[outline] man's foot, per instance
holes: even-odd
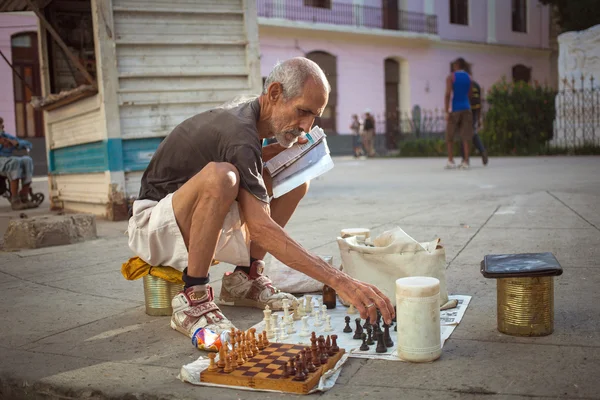
[[[263,309],[268,305],[270,309],[276,311],[283,310],[283,299],[289,299],[290,309],[295,309],[298,304],[297,299],[291,294],[282,292],[275,288],[270,279],[262,274],[264,269],[265,263],[261,260],[253,262],[250,268],[250,275],[240,270],[227,273],[223,276],[220,297],[222,303],[230,305],[252,307]]]
[[[12,199],[11,200],[11,209],[16,211],[19,210],[23,210],[28,209],[35,208],[38,206],[37,205],[28,201],[23,201],[19,198],[14,198]]]
[[[445,169],[455,169],[456,167],[456,163],[455,165],[454,161],[448,161],[445,167]]]
[[[218,334],[225,330],[229,330],[234,326],[222,313],[219,308],[214,302],[214,298],[213,289],[208,285],[197,285],[184,290],[172,299],[172,304],[173,312],[170,324],[172,328],[186,335],[191,338],[195,331],[200,328],[206,328]]]
[[[487,151],[485,151],[482,154],[482,158],[483,164],[485,167],[488,163],[488,155]]]
[[[464,170],[468,170],[470,167],[468,163],[464,161],[463,161],[458,168]]]

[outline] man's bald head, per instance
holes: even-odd
[[[283,97],[286,101],[297,97],[303,94],[303,90],[307,82],[311,81],[321,88],[329,94],[331,90],[330,85],[322,69],[314,62],[304,57],[296,57],[277,63],[267,78],[264,85],[263,94],[267,94],[269,86],[273,83],[277,82],[281,84],[283,91]]]

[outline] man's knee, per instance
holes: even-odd
[[[203,192],[211,196],[221,199],[234,199],[238,196],[240,178],[237,168],[233,165],[229,163],[218,163],[212,162],[207,164],[201,172],[205,178]]]

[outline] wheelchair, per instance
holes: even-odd
[[[6,198],[10,204],[11,199],[10,182],[7,177],[0,173],[0,196]],[[36,207],[43,203],[45,197],[43,193],[34,193],[30,185],[29,193],[27,195],[27,201],[35,205]],[[29,155],[29,149],[19,151],[16,155]]]

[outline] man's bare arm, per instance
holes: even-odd
[[[244,189],[240,189],[238,197],[244,217],[250,231],[251,239],[278,259],[288,266],[301,272],[335,289],[341,297],[350,302],[357,308],[363,318],[369,316],[372,321],[376,319],[376,307],[366,308],[365,305],[375,304],[380,310],[385,321],[390,322],[394,312],[393,307],[389,299],[373,286],[352,278],[327,263],[319,257],[311,254],[287,234],[276,222],[271,219],[268,205],[258,200],[250,193]]]
[[[446,88],[444,100],[445,107],[444,110],[445,113],[448,113],[450,108],[450,102],[452,90],[452,80],[451,76],[448,76],[446,80]]]

